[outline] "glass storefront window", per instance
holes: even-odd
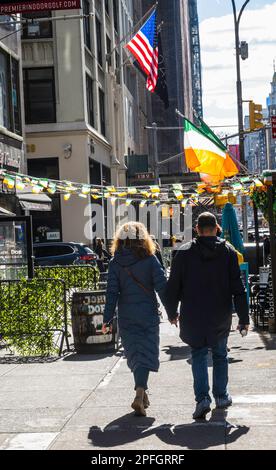
[[[4,219],[0,221],[0,280],[6,280],[19,279],[20,277],[27,276],[27,265],[28,261],[27,256],[26,223],[22,221],[7,221]]]

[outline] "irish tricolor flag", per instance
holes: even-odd
[[[240,172],[228,153],[226,148],[219,139],[203,121],[201,121],[201,128],[197,128],[196,126],[186,119],[184,121],[184,148],[186,160],[186,163],[189,169],[196,172],[206,174],[210,176],[212,181],[221,181],[226,177],[230,177],[235,175]]]

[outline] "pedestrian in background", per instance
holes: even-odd
[[[118,303],[118,318],[120,335],[129,367],[134,376],[136,395],[131,405],[137,415],[146,417],[146,409],[149,405],[147,392],[149,375],[150,371],[155,372],[159,371],[159,318],[156,291],[163,302],[166,285],[166,279],[164,271],[155,255],[156,246],[142,223],[131,222],[121,226],[116,234],[112,247],[113,258],[110,262],[109,267],[103,330],[105,332],[113,318]]]
[[[94,250],[98,257],[97,263],[99,268],[100,272],[104,272],[106,271],[104,262],[107,260],[108,261],[111,257],[109,253],[105,250],[103,242],[101,238],[97,238],[96,241],[96,245]]]
[[[155,250],[155,255],[158,260],[160,263],[163,269],[165,270],[165,268],[162,256],[161,248],[159,244],[156,239],[155,235],[151,235],[151,237],[154,243],[156,251]]]
[[[192,367],[196,407],[193,417],[195,419],[204,418],[210,410],[211,398],[209,392],[208,365],[208,348],[212,350],[213,366],[213,394],[217,408],[226,408],[232,404],[232,399],[228,392],[228,359],[227,342],[230,331],[232,319],[232,299],[239,318],[239,329],[249,330],[249,312],[246,293],[241,277],[237,255],[233,247],[224,240],[220,240],[217,236],[218,227],[216,218],[213,214],[206,212],[199,216],[197,226],[198,238],[182,246],[173,260],[170,277],[168,281],[165,304],[170,322],[176,325],[180,322],[180,338],[191,347],[192,357]],[[179,302],[181,302],[180,317],[177,312]]]

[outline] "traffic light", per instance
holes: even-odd
[[[249,104],[250,124],[250,130],[260,129],[264,127],[264,125],[262,121],[263,119],[262,109],[262,105],[256,104],[252,101],[251,100]]]

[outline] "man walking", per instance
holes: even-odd
[[[228,369],[227,342],[231,327],[233,303],[239,318],[239,328],[249,330],[249,313],[246,292],[242,282],[237,255],[233,247],[224,240],[217,238],[217,220],[213,214],[206,212],[198,217],[197,228],[198,238],[182,246],[173,260],[171,272],[167,288],[165,305],[170,323],[177,325],[179,319],[180,327],[180,338],[192,347],[192,369],[194,381],[194,391],[197,404],[192,418],[197,419],[205,418],[210,409],[211,399],[209,392],[208,367],[208,349],[212,350],[213,364],[213,394],[217,408],[226,408],[233,403],[227,389],[228,381]],[[181,301],[180,315],[176,312]]]

